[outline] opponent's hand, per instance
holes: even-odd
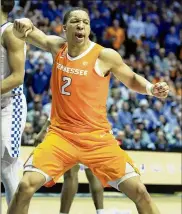
[[[43,140],[43,139],[45,136],[46,132],[39,132],[36,136],[35,138],[34,145],[35,146],[39,145]]]
[[[152,89],[152,93],[155,97],[162,98],[166,98],[168,95],[169,91],[169,87],[166,82],[159,82],[155,84],[154,85]]]
[[[13,26],[13,32],[15,36],[21,39],[27,37],[29,33],[33,30],[33,24],[30,19],[26,18],[23,18],[19,19],[15,19]]]

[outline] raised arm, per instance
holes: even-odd
[[[115,77],[121,81],[124,85],[133,90],[137,92],[142,94],[146,94],[155,96],[159,98],[166,98],[169,92],[169,88],[166,82],[161,82],[157,83],[154,85],[147,80],[143,77],[137,74],[131,70],[131,68],[124,63],[121,57],[115,50],[105,48],[101,53],[99,57],[100,60],[105,63],[109,71],[113,73]]]
[[[15,36],[41,49],[52,53],[53,54],[57,53],[57,52],[61,46],[65,43],[65,39],[64,39],[61,37],[56,36],[52,35],[47,35],[43,32],[34,26],[30,19],[26,18],[21,18],[23,19],[16,19],[14,22],[13,32]]]
[[[22,84],[24,80],[25,59],[24,47],[25,43],[25,42],[20,40],[15,37],[12,31],[13,27],[13,25],[10,25],[3,34],[2,41],[2,43],[4,47],[7,51],[8,58],[8,62],[9,68],[11,72],[11,75],[1,81],[1,94],[4,94],[8,92],[14,88]]]

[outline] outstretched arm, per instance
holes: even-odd
[[[65,39],[64,39],[61,37],[56,36],[52,35],[47,35],[43,32],[34,26],[30,19],[26,18],[21,18],[23,19],[16,19],[14,22],[13,32],[15,36],[43,50],[53,53],[57,52],[61,46],[62,45],[65,43]]]
[[[160,98],[166,98],[169,92],[169,87],[165,82],[161,82],[157,83],[154,85],[147,80],[143,77],[137,74],[131,70],[131,68],[124,63],[121,57],[117,52],[112,49],[107,49],[106,47],[101,53],[99,58],[104,62],[107,64],[108,70],[114,74],[116,78],[117,78],[125,85],[129,88],[139,93],[144,94],[153,95]]]
[[[10,25],[3,34],[2,41],[3,39],[3,45],[6,50],[7,50],[8,62],[9,68],[11,72],[11,76],[10,74],[8,77],[1,81],[1,94],[4,94],[10,91],[14,88],[22,84],[24,80],[25,59],[24,47],[25,43],[25,42],[20,40],[15,37],[12,31],[13,27],[13,25]]]

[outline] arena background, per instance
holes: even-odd
[[[36,26],[47,34],[52,34],[64,36],[62,29],[62,18],[66,11],[73,6],[77,6],[86,7],[90,13],[92,33],[91,34],[91,40],[107,47],[113,48],[118,51],[128,65],[132,67],[135,72],[145,77],[152,82],[155,83],[160,80],[168,83],[170,87],[170,94],[166,100],[158,100],[152,97],[140,95],[128,89],[115,78],[112,76],[111,80],[107,105],[108,113],[108,118],[112,126],[113,132],[121,147],[129,151],[135,162],[141,171],[142,179],[151,193],[155,193],[153,196],[161,211],[166,214],[181,214],[181,183],[182,179],[181,174],[181,162],[182,140],[181,130],[182,124],[182,106],[181,102],[182,90],[182,51],[181,47],[182,35],[182,25],[181,21],[182,15],[182,6],[181,1],[166,0],[160,1],[144,1],[140,0],[107,1],[29,1],[21,0],[16,2],[16,6],[9,19],[11,21],[18,18],[27,17],[31,19]],[[49,88],[49,84],[51,73],[52,57],[49,53],[43,52],[33,46],[27,45],[27,55],[25,77],[24,91],[27,99],[28,108],[27,123],[22,138],[21,160],[22,164],[26,159],[32,150],[36,134],[38,133],[48,117],[51,105],[51,93]],[[32,203],[30,213],[36,214],[43,213],[58,213],[59,207],[59,195],[62,184],[62,177],[58,184],[49,189],[41,188]],[[94,213],[94,207],[89,192],[89,186],[82,168],[79,172],[79,181],[80,183],[78,193],[71,210],[71,213]],[[133,214],[137,213],[132,203],[121,194],[110,188],[106,188],[104,193],[105,197],[105,205],[107,213],[118,214],[128,210]],[[4,189],[2,185],[2,213],[5,214],[6,206],[4,196]]]

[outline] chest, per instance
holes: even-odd
[[[93,67],[92,63],[85,60],[71,61],[70,62],[67,58],[63,58],[65,59],[58,60],[55,65],[56,76],[55,77],[55,81],[58,81],[59,85],[68,84],[72,86],[72,87],[76,87],[81,86],[81,87],[85,86],[86,82],[88,84],[90,81],[93,75]]]
[[[66,58],[60,60],[59,61],[58,59],[55,65],[55,74],[56,74],[54,79],[61,85],[65,83],[66,81],[70,82],[71,86],[74,87],[82,87],[82,89],[89,89],[93,88],[95,89],[99,87],[101,85],[105,78],[103,77],[106,72],[107,74],[107,66],[98,59],[96,60],[92,60],[88,58],[86,59],[75,60],[71,61]]]
[[[68,55],[66,51],[67,50],[63,50],[54,61],[54,68],[52,74],[51,83],[51,87],[57,89],[56,88],[64,92],[64,91],[68,90],[77,92],[80,91],[81,93],[94,91],[97,90],[98,92],[102,88],[106,86],[109,78],[104,78],[103,72],[106,72],[107,68],[106,67],[102,62],[98,60],[98,56],[100,51],[96,45],[95,49],[92,49],[86,53],[82,54],[77,57],[73,58],[69,56]]]

